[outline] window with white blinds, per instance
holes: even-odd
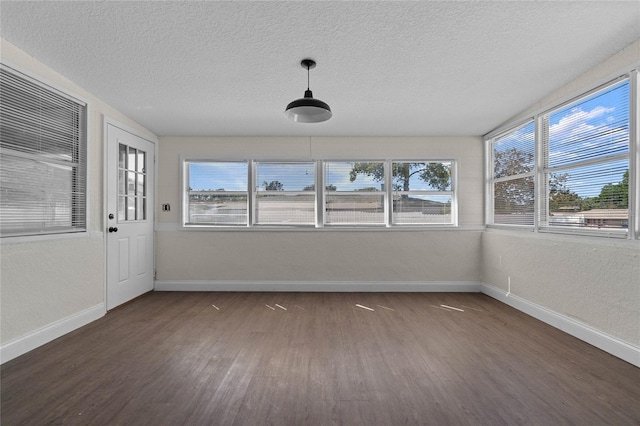
[[[385,215],[386,193],[384,185],[385,166],[383,162],[326,162],[324,170],[325,189],[324,194],[324,223],[328,225],[385,225]]]
[[[256,173],[255,186],[255,225],[315,225],[316,218],[315,209],[316,204],[315,189],[315,162],[256,162],[255,167]]]
[[[516,128],[509,129],[487,140],[491,157],[488,193],[492,194],[492,203],[489,207],[489,223],[499,225],[529,225],[540,231],[637,238],[639,234],[640,221],[633,222],[635,201],[640,198],[638,191],[632,191],[638,161],[639,149],[632,150],[630,129],[632,125],[631,102],[631,78],[637,78],[635,71],[631,77],[623,77],[559,106],[537,115],[534,120]],[[540,126],[535,132],[534,123]],[[630,158],[633,151],[636,157]]]
[[[87,224],[86,201],[87,174],[86,169],[87,132],[86,125],[86,104],[2,65],[0,70],[0,230],[3,237],[78,232],[86,231]]]
[[[493,195],[492,216],[493,224],[534,226],[534,204],[535,200],[534,183],[535,123],[531,121],[525,124],[509,130],[490,140],[492,157],[491,190]]]
[[[185,161],[185,170],[188,184],[185,207],[185,225],[248,225],[248,191],[249,167],[247,162]]]
[[[541,226],[553,227],[626,230],[629,225],[629,129],[630,122],[629,105],[629,80],[625,79],[550,112],[542,116],[543,127],[542,142],[545,156],[541,179],[542,184],[546,186],[544,192],[545,199],[541,206]]]
[[[256,228],[270,226],[333,227],[346,226],[457,225],[457,213],[455,191],[455,161],[398,162],[388,161],[359,162],[355,161],[228,161],[184,160],[183,165],[184,188],[183,217],[182,225],[186,227],[223,226],[241,226]]]
[[[453,185],[453,162],[392,162],[392,177],[393,181],[392,188],[392,223],[401,225],[426,224],[453,224],[455,216],[452,211],[454,198]]]

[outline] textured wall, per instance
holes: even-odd
[[[484,232],[482,238],[483,268],[483,282],[508,292],[510,280],[510,293],[556,312],[567,316],[629,343],[640,347],[640,245],[633,242],[610,241],[605,239],[575,237],[571,238],[557,236],[501,231]]]
[[[21,238],[19,243],[15,243],[15,238],[5,239],[1,242],[1,315],[1,344],[5,343],[104,302],[104,250],[102,233],[103,225],[103,116],[107,116],[144,132],[148,132],[112,108],[9,43],[0,39],[0,51],[2,61],[45,82],[66,90],[75,95],[83,98],[89,103],[88,132],[88,173],[89,215],[88,219],[89,233],[69,237],[51,237],[44,241],[36,241],[37,239]]]
[[[71,316],[103,302],[104,297],[103,278],[103,241],[101,237],[91,237],[46,241],[37,243],[15,244],[2,247],[0,266],[2,273],[1,321],[0,332],[3,343],[32,332],[42,327]]]
[[[483,226],[483,155],[481,139],[476,137],[442,138],[236,138],[221,137],[201,138],[165,137],[160,139],[158,204],[171,203],[171,212],[158,212],[159,228],[157,235],[157,280],[162,281],[181,280],[340,281],[478,281],[480,277],[480,232],[463,230],[434,230],[416,231],[381,229],[370,232],[339,230],[266,231],[262,230],[218,231],[179,231],[180,211],[180,157],[190,158],[279,160],[440,159],[455,159],[458,163],[459,222],[462,228]]]
[[[367,281],[414,282],[480,281],[480,231],[422,231],[418,232],[396,231],[366,232],[365,231],[326,231],[188,232],[159,232],[157,242],[157,274],[160,281],[186,280],[221,281],[332,281],[363,282]]]

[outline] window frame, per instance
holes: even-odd
[[[307,227],[312,227],[316,226],[318,213],[316,209],[318,205],[317,200],[318,196],[317,185],[318,185],[317,172],[318,164],[314,161],[302,161],[291,160],[283,161],[261,160],[254,160],[250,162],[250,169],[251,179],[249,183],[251,189],[252,208],[250,212],[250,217],[249,222],[251,226],[260,227],[266,227],[270,226],[279,227],[284,226]],[[315,188],[313,191],[295,190],[287,190],[285,189],[277,191],[279,194],[296,196],[299,195],[308,195],[313,194],[313,210],[312,221],[309,223],[283,222],[264,222],[262,223],[258,221],[258,194],[270,192],[268,190],[262,191],[258,190],[261,186],[258,181],[259,164],[312,164],[313,170],[313,183]]]
[[[629,239],[633,239],[640,240],[640,73],[637,68],[629,72],[630,86],[630,119],[629,134],[630,142],[629,153],[630,157],[629,162],[629,206],[630,210],[629,231]]]
[[[251,179],[250,175],[252,169],[249,161],[243,160],[215,160],[189,157],[181,158],[182,193],[181,212],[181,221],[182,227],[186,229],[197,228],[223,227],[244,228],[250,226],[251,210],[252,204],[250,195],[251,193],[250,189]],[[247,165],[247,191],[225,191],[225,194],[234,195],[246,195],[246,215],[247,219],[245,223],[241,224],[239,223],[235,224],[215,223],[206,222],[202,223],[191,223],[187,220],[190,216],[189,212],[190,180],[190,167],[191,163],[238,163]],[[214,191],[204,191],[207,192],[216,192]]]
[[[555,173],[610,163],[616,161],[627,160],[629,173],[631,168],[631,128],[629,128],[628,149],[626,153],[607,155],[599,158],[582,160],[571,162],[557,166],[550,165],[549,117],[554,114],[566,108],[579,105],[591,97],[607,90],[626,81],[629,82],[629,95],[631,95],[631,79],[628,74],[615,79],[546,110],[539,114],[538,121],[541,125],[541,132],[539,142],[541,154],[538,171],[538,181],[540,197],[538,204],[538,231],[542,232],[584,235],[605,236],[613,238],[627,238],[630,233],[628,228],[601,228],[579,227],[573,228],[560,225],[554,225],[550,223],[549,190],[549,175]],[[631,123],[631,96],[629,96],[629,126]],[[631,219],[631,211],[629,207],[627,218]]]
[[[389,210],[389,216],[388,223],[392,226],[403,227],[418,226],[422,227],[427,226],[458,226],[458,217],[457,188],[457,161],[450,159],[446,160],[440,159],[432,159],[428,160],[390,160],[388,165],[391,185],[387,185],[390,197],[388,204]],[[401,223],[394,221],[394,207],[393,203],[396,194],[407,194],[422,195],[426,196],[431,195],[449,195],[451,199],[450,211],[451,221],[447,223],[428,223],[424,222],[410,223]],[[434,163],[450,163],[450,189],[446,191],[432,190],[420,190],[396,191],[393,187],[393,167],[394,163],[423,163],[427,164]]]
[[[532,230],[537,225],[537,221],[536,207],[539,196],[535,184],[538,165],[538,148],[536,143],[539,127],[534,117],[529,117],[515,124],[501,130],[489,138],[486,138],[486,154],[487,158],[486,167],[487,172],[486,177],[487,186],[486,191],[486,204],[487,224],[492,226],[516,229]],[[498,183],[512,181],[529,177],[533,179],[534,183],[533,220],[533,224],[499,223],[495,223],[495,184]],[[495,178],[495,153],[494,144],[497,140],[526,127],[533,123],[534,125],[534,153],[533,166],[531,171],[523,173],[519,173]]]
[[[383,168],[383,187],[388,178],[389,170],[388,161],[377,159],[369,159],[367,160],[338,160],[324,161],[322,169],[322,222],[324,227],[350,227],[359,228],[363,227],[374,228],[378,228],[388,226],[389,208],[389,192],[386,185],[384,190],[374,192],[383,197],[383,203],[382,222],[346,222],[342,223],[338,222],[327,222],[327,195],[334,195],[340,197],[346,197],[351,196],[360,197],[371,196],[371,193],[366,191],[327,191],[327,168],[328,164],[335,163],[381,163]]]
[[[77,148],[78,162],[73,168],[69,197],[74,198],[74,193],[78,192],[76,188],[81,187],[81,201],[71,202],[70,209],[71,225],[62,227],[45,227],[37,231],[33,229],[16,231],[7,233],[0,231],[0,243],[18,243],[24,241],[35,241],[66,238],[74,238],[86,236],[91,228],[90,205],[92,180],[89,171],[89,158],[91,158],[91,144],[89,140],[92,111],[90,103],[83,97],[64,87],[3,59],[0,63],[0,69],[41,88],[56,96],[63,98],[77,105],[81,110],[75,133],[79,132]],[[56,160],[44,158],[40,155],[10,150],[10,155],[28,160],[43,161],[48,163],[57,164]],[[75,219],[79,214],[82,224],[74,225]],[[62,164],[66,167],[71,167],[67,164]]]

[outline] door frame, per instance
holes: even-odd
[[[108,269],[108,241],[106,227],[107,227],[108,203],[108,142],[108,127],[111,125],[149,142],[153,144],[154,148],[154,187],[153,189],[154,201],[153,205],[147,206],[153,214],[153,238],[152,242],[153,250],[153,284],[155,289],[156,249],[156,242],[155,233],[157,229],[157,208],[156,210],[158,187],[158,171],[157,167],[158,161],[158,148],[159,142],[157,137],[153,134],[147,131],[132,127],[110,117],[103,115],[103,133],[102,137],[103,145],[103,166],[102,207],[102,215],[100,219],[101,227],[101,234],[103,237],[103,301],[105,314],[107,313],[108,283],[107,279]]]

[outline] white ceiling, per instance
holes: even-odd
[[[564,84],[640,38],[640,1],[521,2],[513,1],[335,2],[331,1],[271,2],[143,1],[119,2],[78,1],[32,2],[3,0],[0,5],[0,35],[158,135],[369,136],[482,135]],[[307,75],[298,63],[307,56],[319,62],[311,74],[311,87],[315,97],[329,103],[335,115],[326,123],[308,124],[288,122],[282,114],[287,103],[304,95]]]

